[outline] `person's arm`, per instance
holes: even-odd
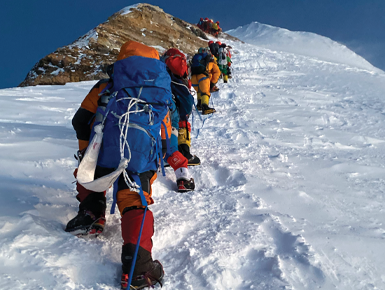
[[[94,114],[94,113],[87,110],[81,107],[80,107],[73,117],[72,122],[73,127],[76,132],[76,134],[79,144],[79,150],[83,150],[83,149],[87,148],[89,141],[91,133],[91,125]]]
[[[217,83],[221,74],[221,72],[218,66],[214,63],[209,63],[212,64],[212,67],[210,72],[212,76],[211,82],[215,84]]]
[[[106,86],[108,82],[108,79],[104,79],[97,82],[87,95],[81,104],[81,106],[75,114],[72,120],[72,125],[76,132],[77,137],[79,144],[79,151],[87,148],[90,138],[93,119],[98,107],[99,94]]]

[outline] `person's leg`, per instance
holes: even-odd
[[[78,183],[76,188],[78,193],[76,197],[80,203],[78,212],[77,216],[72,219],[68,222],[66,226],[65,231],[77,236],[97,236],[103,232],[105,224],[105,219],[106,203],[105,192],[93,192],[88,190]],[[74,174],[76,178],[76,169]]]
[[[201,94],[199,90],[199,81],[197,81],[201,78],[198,78],[198,75],[192,75],[191,80],[192,85],[195,90],[197,93],[197,108],[200,112],[201,110]],[[200,74],[199,76],[201,76]]]
[[[188,168],[188,159],[184,156],[183,156],[181,152],[177,150],[167,159],[167,161],[174,170],[176,176],[178,189],[178,192],[182,192],[193,191],[195,188],[195,183],[193,178],[192,178]]]
[[[199,89],[201,93],[201,101],[202,111],[202,115],[210,114],[215,112],[215,109],[209,107],[210,89],[210,78],[209,78],[202,74],[198,76],[199,80]]]
[[[201,93],[198,92],[197,95],[197,110],[200,111],[202,110],[201,103]]]
[[[142,205],[140,197],[138,193],[130,190],[125,183],[124,179],[120,177],[119,184],[119,189],[117,195],[117,205],[122,216],[121,221],[121,228],[123,240],[122,253],[121,259],[123,272],[121,285],[123,289],[129,288],[128,281],[128,276],[130,272],[133,258],[138,240],[140,230],[144,215],[144,208]],[[140,240],[137,258],[133,274],[132,285],[137,287],[154,285],[162,280],[164,274],[162,266],[159,261],[152,260],[152,237],[154,233],[154,219],[151,211],[147,210],[143,226],[142,235]],[[139,175],[141,181],[143,192],[149,205],[153,203],[151,186],[157,176],[155,171],[148,171]]]
[[[178,141],[178,150],[187,158],[188,162],[188,166],[191,166],[200,165],[200,160],[197,156],[193,155],[190,153],[191,141],[191,126],[189,122],[185,120],[179,122]]]

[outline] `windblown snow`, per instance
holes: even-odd
[[[278,27],[264,24],[258,22],[254,22],[245,26],[241,26],[235,29],[225,32],[236,37],[245,42],[276,51],[284,51],[316,58],[322,60],[355,66],[360,68],[379,72],[380,70],[374,67],[367,61],[363,58],[347,48],[346,46],[338,43],[326,37],[314,33],[297,31],[292,31]]]
[[[136,9],[139,4],[140,3],[132,5],[126,7],[122,9],[117,13],[120,13],[122,15],[126,15],[132,12],[132,9]]]
[[[89,31],[84,35],[71,44],[70,43],[69,47],[73,47],[76,46],[80,48],[87,47],[89,44],[91,40],[96,41],[97,41],[98,37],[98,32],[94,29],[93,29]]]
[[[202,165],[191,169],[196,181],[196,192],[177,194],[174,173],[168,168],[165,178],[160,174],[154,186],[155,205],[150,206],[155,215],[154,257],[163,263],[166,273],[163,290],[248,289],[385,289],[385,196],[385,74],[367,65],[351,52],[334,45],[318,47],[326,55],[340,55],[340,62],[333,62],[292,53],[276,52],[249,44],[231,43],[233,47],[233,77],[228,84],[219,83],[220,91],[211,96],[218,113],[206,119],[203,127],[198,115],[194,113],[192,151],[202,159]],[[96,240],[80,239],[64,232],[65,225],[77,212],[73,171],[77,164],[72,156],[77,148],[77,140],[71,124],[72,117],[94,82],[85,82],[56,86],[41,86],[0,90],[0,164],[1,197],[0,210],[0,289],[120,289],[120,253],[121,249],[120,216],[108,214],[105,232]],[[303,34],[302,39],[315,40],[310,34]],[[107,197],[111,205],[111,191]]]

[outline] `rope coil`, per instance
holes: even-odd
[[[130,111],[132,107],[136,106],[140,102],[145,102],[139,98],[142,92],[143,87],[141,87],[138,94],[137,98],[122,98],[125,99],[130,99],[130,103],[127,107],[127,111],[123,115],[119,117],[120,139],[120,152],[121,160],[127,159],[126,168],[131,159],[131,152],[130,147],[127,140],[130,117],[130,114],[132,114],[146,111],[144,109],[138,110],[138,109]],[[140,187],[136,182],[131,180],[126,170],[124,170],[123,173],[124,180],[126,184],[132,191],[138,192],[140,191]],[[128,158],[125,158],[124,154],[126,147],[128,152]],[[151,112],[149,112],[150,116],[151,121]]]

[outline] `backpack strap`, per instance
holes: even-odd
[[[158,140],[156,144],[156,155],[158,159],[157,163],[158,167],[160,165],[162,171],[162,175],[165,176],[164,163],[163,156],[161,148],[162,147],[159,142],[160,142],[160,138],[158,138]],[[167,137],[167,132],[166,135]]]
[[[193,87],[199,87],[199,83],[204,80],[208,78],[208,76],[201,78],[198,82],[198,84],[192,84]]]
[[[172,155],[170,143],[170,141],[167,130],[166,124],[165,124],[163,120],[161,123],[164,126],[165,130],[166,140],[167,148],[166,155],[166,159]],[[163,176],[165,176],[164,163],[162,153],[158,148],[158,145],[157,148],[158,153],[159,151],[160,156],[162,172]]]
[[[110,214],[114,214],[115,213],[115,209],[117,201],[118,184],[120,177],[120,175],[115,181],[113,185],[113,199],[110,211]]]
[[[192,84],[193,87],[198,87],[198,92],[201,93],[201,91],[199,87],[199,83],[204,80],[208,79],[208,76],[201,78],[198,82],[198,84]]]
[[[140,188],[139,193],[141,200],[143,206],[147,207],[148,205],[146,198],[145,198],[141,183],[139,176],[136,174],[130,174],[130,175],[136,184],[139,185]]]
[[[165,130],[166,139],[167,149],[166,156],[167,158],[172,155],[170,143],[170,141],[167,130],[166,130],[167,128],[165,123],[164,122],[163,120],[161,123],[164,126]]]
[[[208,76],[207,76],[203,78],[201,78],[198,82],[198,84],[202,81],[208,78]]]

